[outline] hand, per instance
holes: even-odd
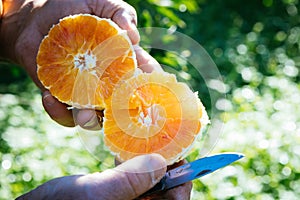
[[[158,154],[150,154],[148,155],[138,156],[119,165],[113,169],[107,170],[101,173],[96,173],[85,175],[80,175],[68,176],[54,179],[19,197],[16,200],[60,199],[69,200],[83,199],[88,200],[98,199],[109,200],[119,200],[117,199],[127,200],[136,198],[142,200],[168,199],[177,200],[186,200],[190,199],[190,193],[192,186],[191,182],[182,185],[167,191],[164,191],[147,197],[137,198],[157,184],[164,175],[167,169],[165,159]],[[180,162],[175,164],[170,168],[183,164],[183,160]]]
[[[136,200],[179,200],[189,200],[191,195],[192,185],[192,181],[185,183],[174,188],[168,190],[155,193],[149,196],[144,196],[136,198]],[[170,166],[167,166],[167,171],[168,171],[175,168],[187,163],[187,161],[186,160],[182,160]]]
[[[45,109],[52,119],[65,126],[74,126],[75,123],[85,128],[91,129],[99,127],[98,119],[95,110],[76,110],[74,113],[74,120],[72,111],[68,110],[66,105],[60,102],[51,95],[49,91],[45,89],[38,79],[36,71],[36,57],[40,43],[43,38],[48,32],[52,25],[58,23],[59,19],[69,15],[80,13],[87,13],[96,15],[100,17],[110,18],[115,22],[123,29],[128,31],[128,34],[133,44],[137,44],[140,38],[136,27],[137,21],[136,13],[133,7],[121,0],[88,0],[84,1],[80,0],[65,1],[55,0],[17,0],[11,1],[3,0],[3,12],[0,33],[1,55],[23,66],[37,86],[41,89],[43,105]],[[159,69],[159,64],[148,54],[136,45],[138,65],[142,65],[141,69],[148,72],[152,71],[155,67]]]
[[[140,200],[160,200],[164,199],[181,200],[189,200],[192,188],[192,182],[188,182],[186,183],[185,183],[176,187],[166,191],[162,191],[151,195],[147,197],[139,199]],[[173,165],[167,167],[167,171],[168,171],[175,168],[187,163],[187,161],[186,160],[182,160],[178,162],[173,164]]]
[[[111,200],[127,200],[136,198],[150,189],[163,177],[166,171],[166,163],[163,157],[158,154],[151,154],[149,155],[139,156],[125,162],[113,169],[104,171],[105,172],[85,175],[70,176],[54,179],[19,197],[17,200],[24,200],[55,199],[74,200],[79,199],[92,200],[96,199]]]

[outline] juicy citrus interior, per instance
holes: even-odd
[[[38,76],[41,82],[57,99],[74,107],[85,108],[105,109],[104,116],[104,140],[109,149],[117,156],[120,161],[125,161],[137,155],[151,153],[158,153],[165,157],[168,163],[171,164],[183,156],[191,146],[208,120],[206,112],[196,93],[192,92],[186,84],[177,82],[175,76],[164,72],[139,73],[136,67],[136,60],[134,51],[127,34],[109,19],[102,19],[95,16],[84,14],[80,14],[63,18],[57,25],[53,26],[42,42],[37,56]]]
[[[133,77],[120,84],[114,91],[111,98],[107,103],[107,107],[105,111],[104,131],[106,144],[112,152],[114,152],[121,161],[129,159],[137,155],[151,153],[158,153],[165,157],[170,164],[179,159],[193,143],[200,132],[201,127],[207,123],[207,115],[204,108],[196,94],[191,91],[185,84],[177,82],[175,76],[170,74],[154,72],[150,74],[143,73],[135,77]]]
[[[43,85],[59,100],[75,107],[96,108],[104,109],[104,100],[111,95],[114,85],[122,78],[129,77],[133,74],[136,67],[136,60],[132,45],[126,33],[119,28],[115,23],[108,19],[104,19],[94,16],[86,14],[80,14],[63,18],[58,24],[52,27],[48,34],[41,43],[37,57],[37,70],[38,76]]]

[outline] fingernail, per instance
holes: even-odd
[[[150,154],[148,159],[149,160],[148,164],[149,170],[153,170],[152,171],[150,175],[151,175],[152,183],[155,184],[165,175],[165,170],[167,165],[165,160],[161,155],[157,154]]]
[[[77,115],[76,120],[77,124],[81,126],[82,128],[90,130],[100,130],[101,128],[101,122],[99,122],[97,114],[97,112],[93,110],[82,110],[77,113]]]
[[[49,91],[45,91],[43,94],[43,99],[44,103],[48,105],[48,106],[52,106],[56,101],[56,100],[51,94]]]
[[[95,114],[92,118],[83,125],[83,128],[91,128],[97,125],[98,122],[97,117]]]

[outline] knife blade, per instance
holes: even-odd
[[[141,196],[146,196],[163,190],[167,190],[201,177],[211,173],[236,161],[244,157],[244,155],[239,153],[221,153],[223,154],[218,154],[210,156],[205,157],[183,165],[168,171],[158,184],[157,184],[151,189]]]

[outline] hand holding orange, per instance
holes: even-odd
[[[62,102],[74,107],[83,108],[95,108],[100,109],[105,109],[104,100],[111,95],[114,85],[123,77],[129,73],[133,73],[136,66],[136,61],[134,51],[130,41],[126,33],[119,28],[115,23],[108,19],[101,18],[86,14],[84,15],[76,15],[63,18],[60,23],[52,27],[48,34],[41,43],[37,57],[37,68],[38,77],[41,82],[51,93],[54,96]]]
[[[123,162],[137,155],[153,153],[158,153],[165,157],[169,165],[181,159],[200,134],[201,130],[208,122],[207,114],[196,93],[192,92],[187,85],[177,82],[175,76],[164,72],[143,73],[138,70],[134,49],[126,33],[110,20],[84,14],[80,14],[63,18],[60,23],[52,27],[49,33],[41,43],[37,58],[38,76],[43,85],[60,101],[77,108],[92,108],[98,110],[105,110],[104,117],[104,125],[105,143],[114,154]]]

